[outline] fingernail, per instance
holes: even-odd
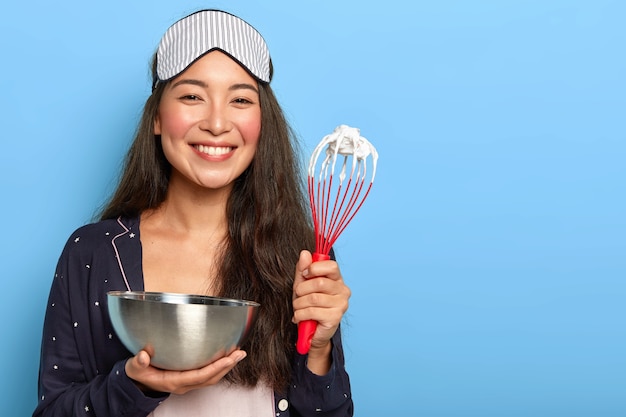
[[[239,362],[244,359],[247,355],[248,354],[244,351],[240,352],[237,358],[236,361]]]

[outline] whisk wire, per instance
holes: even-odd
[[[309,195],[314,224],[314,230],[316,237],[316,249],[318,253],[328,254],[331,248],[358,211],[369,193],[371,185],[371,181],[368,188],[364,188],[367,172],[367,164],[360,160],[353,158],[350,175],[344,185],[349,158],[344,155],[338,183],[334,184],[332,170],[330,158],[326,158],[320,170],[320,179],[317,183],[313,177],[308,176]],[[336,184],[336,190],[332,188]]]

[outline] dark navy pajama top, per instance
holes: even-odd
[[[106,220],[84,226],[76,230],[68,240],[58,262],[49,297],[44,324],[39,379],[39,403],[32,417],[70,416],[123,417],[145,417],[167,397],[167,393],[154,397],[146,396],[125,373],[125,362],[132,355],[117,338],[108,315],[106,293],[115,290],[143,290],[142,258],[138,218]],[[306,366],[306,357],[296,353],[293,359],[292,382],[286,395],[275,393],[276,417],[322,416],[337,417],[353,416],[353,406],[349,378],[344,368],[344,358],[340,334],[338,330],[333,338],[332,369],[323,377],[311,373]]]

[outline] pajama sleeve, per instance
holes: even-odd
[[[349,417],[353,415],[353,404],[349,377],[344,366],[344,357],[340,329],[338,329],[332,339],[332,367],[326,375],[321,376],[311,373],[306,364],[307,356],[296,353],[294,358],[292,382],[288,392],[288,405],[291,417]]]
[[[104,312],[100,313],[98,302],[89,302],[89,284],[91,264],[97,262],[92,253],[97,250],[86,250],[85,245],[77,245],[79,237],[72,237],[67,243],[59,260],[51,288],[44,323],[39,376],[39,402],[32,417],[72,416],[125,417],[146,417],[164,398],[146,397],[127,376],[124,370],[126,359],[114,358],[105,366],[102,358],[116,352],[116,347],[110,348],[105,344],[98,346],[93,337],[94,333],[104,333],[102,326]]]

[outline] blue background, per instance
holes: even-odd
[[[3,240],[1,246],[3,272],[0,309],[3,358],[0,376],[0,402],[3,416],[28,416],[35,405],[39,344],[47,295],[57,257],[71,231],[90,220],[115,186],[116,176],[149,89],[148,61],[163,31],[177,18],[201,7],[222,7],[247,19],[263,33],[270,46],[276,70],[273,86],[307,152],[339,123],[357,126],[379,149],[380,161],[372,195],[336,245],[343,272],[354,293],[343,330],[357,416],[490,417],[609,417],[626,416],[626,125],[625,2],[604,0],[414,1],[177,1],[151,0],[92,2],[39,0],[5,3],[0,20],[0,100]]]

